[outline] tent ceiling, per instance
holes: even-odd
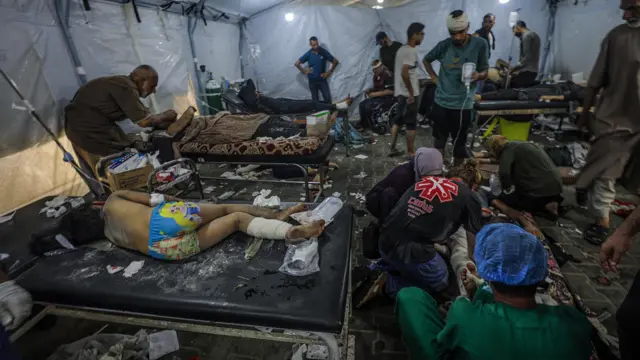
[[[391,7],[405,4],[414,0],[385,0],[381,3],[378,3],[378,0],[302,0],[298,1],[278,0],[207,0],[207,4],[215,8],[232,14],[236,14],[248,17],[252,15],[263,11],[277,5],[290,2],[302,5],[329,5],[340,6],[369,7],[376,6]]]

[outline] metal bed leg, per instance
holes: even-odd
[[[328,348],[329,352],[329,359],[334,360],[339,360],[341,359],[339,346],[337,341],[334,335],[330,334],[321,333],[315,332],[311,332],[319,338],[324,341]]]
[[[311,195],[309,181],[308,169],[304,167],[299,164],[291,164],[298,167],[302,170],[303,174],[305,191],[306,200],[307,202],[311,201]]]
[[[313,202],[314,204],[318,202],[320,198],[320,197],[324,192],[324,186],[326,181],[325,172],[328,168],[324,163],[320,164],[319,168],[320,184],[320,190],[316,196]]]
[[[345,147],[346,153],[346,157],[349,157],[350,134],[349,133],[349,123],[348,112],[344,114],[343,123],[343,130],[345,139],[344,140]]]
[[[51,312],[52,306],[47,306],[25,323],[13,333],[10,337],[10,342],[15,342],[22,336],[33,328],[37,324],[47,315]]]

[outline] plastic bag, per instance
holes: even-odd
[[[306,276],[320,271],[319,262],[318,243],[317,239],[313,238],[312,239],[296,244],[288,246],[283,265],[279,269],[279,271],[292,276]]]

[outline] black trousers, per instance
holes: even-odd
[[[511,88],[523,88],[530,87],[536,85],[536,79],[538,74],[535,72],[521,72],[517,75],[512,77],[511,82]]]
[[[360,119],[360,124],[363,128],[367,129],[371,129],[375,124],[375,119],[373,118],[375,114],[375,110],[379,107],[383,108],[386,112],[393,104],[394,100],[393,96],[384,96],[382,97],[370,98],[364,99],[359,105]]]
[[[309,87],[313,100],[318,101],[319,99],[319,93],[321,93],[323,98],[324,102],[331,103],[332,99],[329,85],[328,84],[327,79],[319,78],[321,79],[309,79]]]
[[[640,340],[640,272],[638,272],[635,277],[634,281],[627,296],[618,310],[616,316],[618,327],[618,333],[620,344],[620,353],[623,360],[635,360],[640,359],[640,346],[634,342]]]
[[[450,136],[454,146],[453,153],[455,158],[462,159],[469,157],[466,147],[467,139],[472,119],[472,110],[451,109],[445,108],[434,102],[432,109],[431,118],[433,122],[433,127],[434,147],[437,149],[444,149]]]
[[[260,137],[269,137],[274,138],[283,137],[288,138],[299,134],[302,137],[306,136],[306,130],[305,125],[299,125],[282,119],[278,116],[271,116],[269,119],[260,125],[254,134],[253,139]]]
[[[269,113],[274,114],[302,114],[323,111],[332,111],[336,109],[335,105],[314,100],[299,100],[280,98],[272,98],[264,96],[258,97],[258,103],[260,107],[265,107],[270,110]]]

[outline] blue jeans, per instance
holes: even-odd
[[[309,88],[311,92],[312,99],[319,102],[319,92],[322,93],[323,101],[326,103],[330,103],[332,102],[330,90],[327,80],[323,78],[318,79],[309,79]]]
[[[432,294],[442,291],[448,287],[448,279],[449,275],[447,266],[445,261],[438,252],[433,259],[427,262],[407,263],[396,261],[385,254],[381,253],[383,261],[380,267],[387,272],[387,282],[385,287],[385,291],[388,296],[395,298],[396,294],[402,289],[408,287],[417,287]],[[396,271],[400,275],[395,275]]]

